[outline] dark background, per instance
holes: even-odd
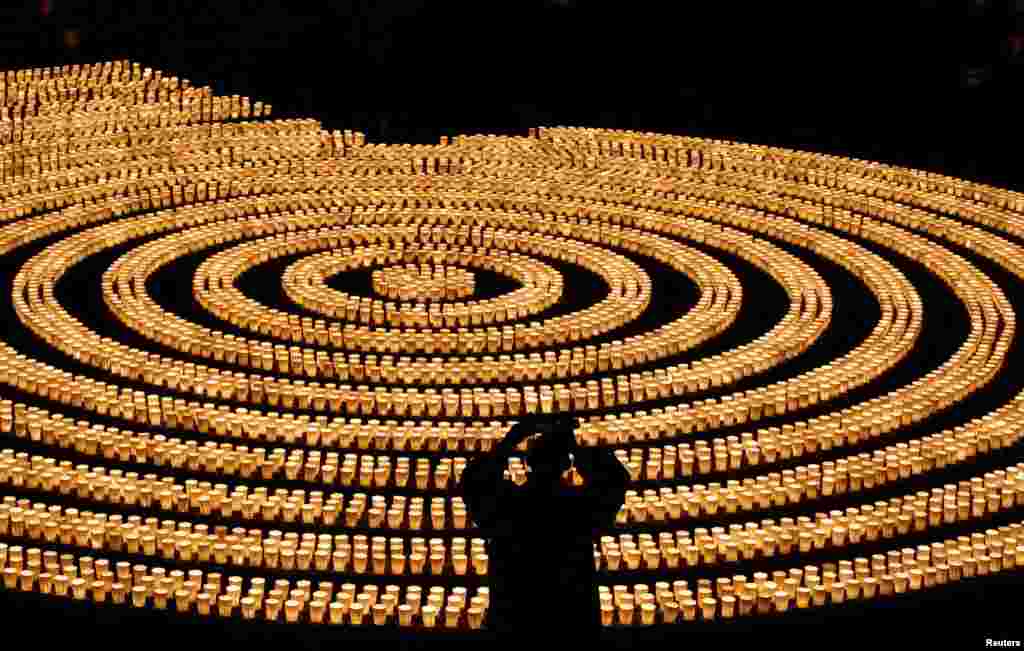
[[[1009,187],[1022,188],[1014,164],[1021,137],[1015,107],[1020,69],[1013,54],[1013,35],[1024,28],[1016,15],[1018,0],[928,0],[877,2],[622,1],[548,0],[411,0],[287,1],[283,0],[137,1],[29,0],[0,9],[0,68],[128,58],[224,91],[270,100],[279,116],[316,116],[328,127],[361,130],[375,142],[437,142],[440,135],[470,132],[521,133],[533,125],[587,125],[694,134],[838,153],[938,171]],[[64,30],[77,30],[80,43],[74,50],[63,45]]]

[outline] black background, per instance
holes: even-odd
[[[1009,0],[894,0],[890,2],[717,2],[536,0],[286,2],[282,0],[140,0],[135,2],[50,0],[54,10],[42,18],[38,1],[5,3],[2,16],[3,62],[7,67],[129,58],[226,91],[270,100],[279,115],[316,116],[328,127],[360,129],[376,142],[437,142],[440,135],[464,132],[521,133],[533,125],[588,125],[693,134],[841,153],[938,171],[1010,187],[1020,187],[1013,163],[1020,143],[1015,90],[1021,75],[1008,53],[1008,37],[1018,29]],[[79,30],[81,45],[73,51],[62,47],[62,33],[67,27]],[[977,68],[984,82],[969,88],[969,73]]]

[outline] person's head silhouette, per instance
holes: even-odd
[[[540,487],[549,486],[558,482],[561,477],[573,464],[571,455],[576,446],[574,434],[575,420],[570,418],[558,418],[537,427],[541,435],[533,439],[526,455],[526,462],[530,469],[527,480],[531,486]]]

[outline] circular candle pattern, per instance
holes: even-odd
[[[497,249],[485,250],[436,245],[424,247],[362,247],[331,250],[301,258],[284,271],[282,285],[291,302],[318,313],[343,320],[374,324],[425,328],[465,326],[474,323],[500,323],[538,313],[554,305],[560,300],[563,283],[561,275],[549,265],[521,254]],[[516,280],[520,287],[491,299],[483,300],[451,301],[444,304],[401,303],[351,295],[328,286],[327,278],[340,276],[344,272],[371,266],[381,259],[419,262],[445,260],[492,271]],[[244,296],[223,296],[224,302],[234,299],[245,301]],[[231,280],[225,279],[225,285],[237,278],[237,273]],[[204,296],[204,304],[212,301]]]
[[[612,447],[633,481],[615,525],[593,541],[603,625],[669,627],[691,621],[742,619],[861,600],[910,599],[915,592],[1024,566],[1024,466],[1017,462],[1024,381],[1016,377],[1015,312],[1024,271],[1024,195],[967,181],[865,161],[735,142],[603,129],[538,128],[521,137],[461,136],[430,146],[369,143],[357,132],[327,132],[314,120],[273,120],[270,105],[235,95],[223,97],[135,63],[119,62],[6,72],[0,79],[0,247],[10,299],[0,350],[0,559],[3,589],[120,606],[172,609],[182,617],[236,617],[322,626],[474,631],[487,627],[489,556],[456,488],[469,458],[487,452],[524,413],[574,413],[579,445]],[[528,469],[518,455],[509,462],[508,479],[521,484]]]

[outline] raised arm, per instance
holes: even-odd
[[[574,455],[576,469],[584,479],[587,493],[593,500],[594,526],[598,528],[610,527],[614,522],[616,516],[624,501],[628,483],[630,478],[628,471],[611,450],[603,447],[578,447]]]
[[[535,429],[530,421],[521,421],[516,423],[492,451],[480,455],[468,463],[462,472],[457,491],[463,498],[467,506],[470,518],[482,529],[493,529],[498,523],[500,506],[499,500],[504,479],[503,474],[510,456],[518,444],[533,434]]]

